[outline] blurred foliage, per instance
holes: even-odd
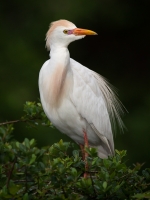
[[[42,1],[38,0],[36,1],[2,0],[0,8],[0,18],[1,20],[0,33],[1,38],[0,43],[1,52],[0,59],[0,91],[1,95],[0,102],[0,121],[16,119],[22,115],[22,105],[26,100],[33,101],[39,97],[38,86],[38,77],[39,71],[42,65],[49,57],[45,47],[45,35],[50,22],[63,18],[71,21],[79,27],[91,29],[98,33],[98,37],[87,37],[83,40],[72,43],[69,47],[71,57],[91,69],[106,77],[119,91],[119,97],[129,112],[123,119],[128,131],[123,134],[118,134],[115,138],[115,146],[119,149],[127,149],[128,153],[127,158],[129,163],[140,162],[145,162],[148,167],[150,163],[150,157],[149,155],[150,147],[149,143],[150,139],[150,126],[149,122],[150,116],[150,95],[149,90],[150,80],[149,76],[150,56],[149,48],[150,44],[150,28],[149,24],[150,14],[149,9],[150,5],[150,1],[144,0],[143,1],[137,0],[128,1],[110,0],[90,1],[82,0],[71,1],[67,0],[63,1],[59,0],[53,1],[46,0]],[[49,129],[44,126],[38,126],[38,129],[31,129],[25,130],[24,123],[17,123],[15,127],[16,131],[14,137],[21,142],[25,137],[32,138],[36,138],[38,147],[45,145],[50,145],[59,140],[60,136],[65,140],[69,140],[65,135],[61,135],[56,129]]]
[[[125,162],[126,150],[120,151],[116,150],[116,155],[107,159],[102,159],[97,157],[96,148],[87,148],[84,150],[88,152],[87,161],[83,161],[81,157],[81,152],[74,147],[74,144],[61,140],[53,145],[40,148],[37,147],[35,139],[31,139],[25,138],[22,143],[12,138],[12,133],[14,128],[12,123],[16,123],[23,122],[28,124],[32,129],[35,126],[42,124],[43,126],[52,127],[52,124],[49,122],[44,113],[40,103],[30,102],[26,102],[24,109],[25,114],[21,119],[1,124],[0,129],[0,199],[22,200],[39,199],[47,200],[50,199],[78,200],[99,199],[141,199],[150,199],[150,168],[146,168],[141,171],[142,164],[137,163],[133,168],[127,166]],[[85,164],[88,163],[88,177],[83,179],[83,175],[85,172]],[[73,150],[71,154],[71,149]]]
[[[26,102],[24,106],[24,109],[23,110],[25,114],[19,119],[17,120],[11,121],[0,123],[0,125],[4,125],[16,123],[21,122],[26,122],[28,126],[29,127],[33,127],[31,126],[35,127],[35,126],[40,124],[45,126],[52,127],[54,126],[52,124],[46,116],[43,110],[41,103],[31,102]]]
[[[89,166],[88,173],[88,178],[83,178],[83,174],[85,169],[85,163],[81,158],[79,150],[74,149],[71,156],[68,155],[69,149],[73,145],[68,142],[64,142],[61,140],[49,147],[39,148],[36,145],[35,139],[28,140],[26,137],[22,143],[11,139],[11,133],[13,129],[13,125],[8,125],[5,127],[0,127],[0,146],[1,150],[0,159],[0,199],[21,199],[25,200],[32,199],[81,199],[85,200],[88,199],[137,199],[150,198],[150,168],[142,170],[142,175],[138,175],[142,165],[138,164],[131,168],[127,167],[122,158],[126,155],[126,151],[120,151],[116,150],[116,156],[104,160],[96,157],[96,149],[92,148],[88,149],[89,156],[87,160]]]
[[[22,121],[28,122],[31,127],[32,124],[36,125],[40,125],[38,124],[41,123],[41,125],[53,127],[53,126],[45,114],[42,107],[41,103],[31,102],[26,102],[25,106],[24,104],[24,109],[25,115],[21,118],[21,122]]]

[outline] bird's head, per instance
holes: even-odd
[[[49,51],[50,49],[50,47],[55,46],[63,47],[67,47],[70,43],[76,40],[84,38],[87,35],[97,35],[97,33],[93,31],[85,29],[77,28],[72,22],[65,20],[57,20],[59,21],[52,22],[50,25],[50,27],[46,35],[46,46]]]

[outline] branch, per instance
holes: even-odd
[[[4,125],[11,124],[19,122],[23,122],[27,120],[14,120],[12,121],[4,122],[0,123],[0,126]]]
[[[12,164],[10,172],[9,170],[8,178],[6,184],[7,189],[9,187],[9,183],[11,178],[12,173],[14,169],[15,164],[17,160],[16,156],[13,163]]]
[[[34,117],[30,119],[24,119],[14,120],[6,122],[4,122],[0,123],[0,126],[10,124],[21,122],[29,122],[35,120],[39,120],[42,118],[34,118]]]

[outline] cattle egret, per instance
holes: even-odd
[[[52,22],[46,36],[46,46],[49,51],[50,49],[50,59],[45,62],[40,70],[39,79],[39,88],[41,101],[44,111],[49,119],[57,129],[64,133],[74,140],[75,142],[83,147],[83,145],[97,148],[98,156],[101,158],[105,158],[114,155],[114,144],[112,130],[113,125],[116,120],[121,128],[123,125],[120,115],[121,108],[120,103],[115,94],[111,89],[107,81],[100,75],[84,66],[71,58],[67,47],[72,42],[83,38],[87,35],[98,35],[94,31],[78,28],[71,22],[63,20]]]

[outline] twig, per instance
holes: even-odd
[[[0,126],[10,124],[21,122],[25,122],[30,120],[23,120],[19,119],[21,120],[16,120],[5,122],[0,123]]]
[[[98,171],[87,171],[87,173],[98,173]]]
[[[28,122],[36,120],[40,120],[42,118],[36,118],[34,117],[30,119],[24,119],[14,120],[6,122],[4,122],[0,123],[0,126],[10,124],[21,122]]]
[[[10,180],[14,167],[14,166],[16,162],[17,158],[15,157],[13,164],[12,162],[12,167],[8,175],[8,180],[7,178],[6,186],[8,189]]]
[[[25,180],[15,180],[12,182],[16,183],[23,182],[35,182],[33,181],[27,180],[29,181]]]

